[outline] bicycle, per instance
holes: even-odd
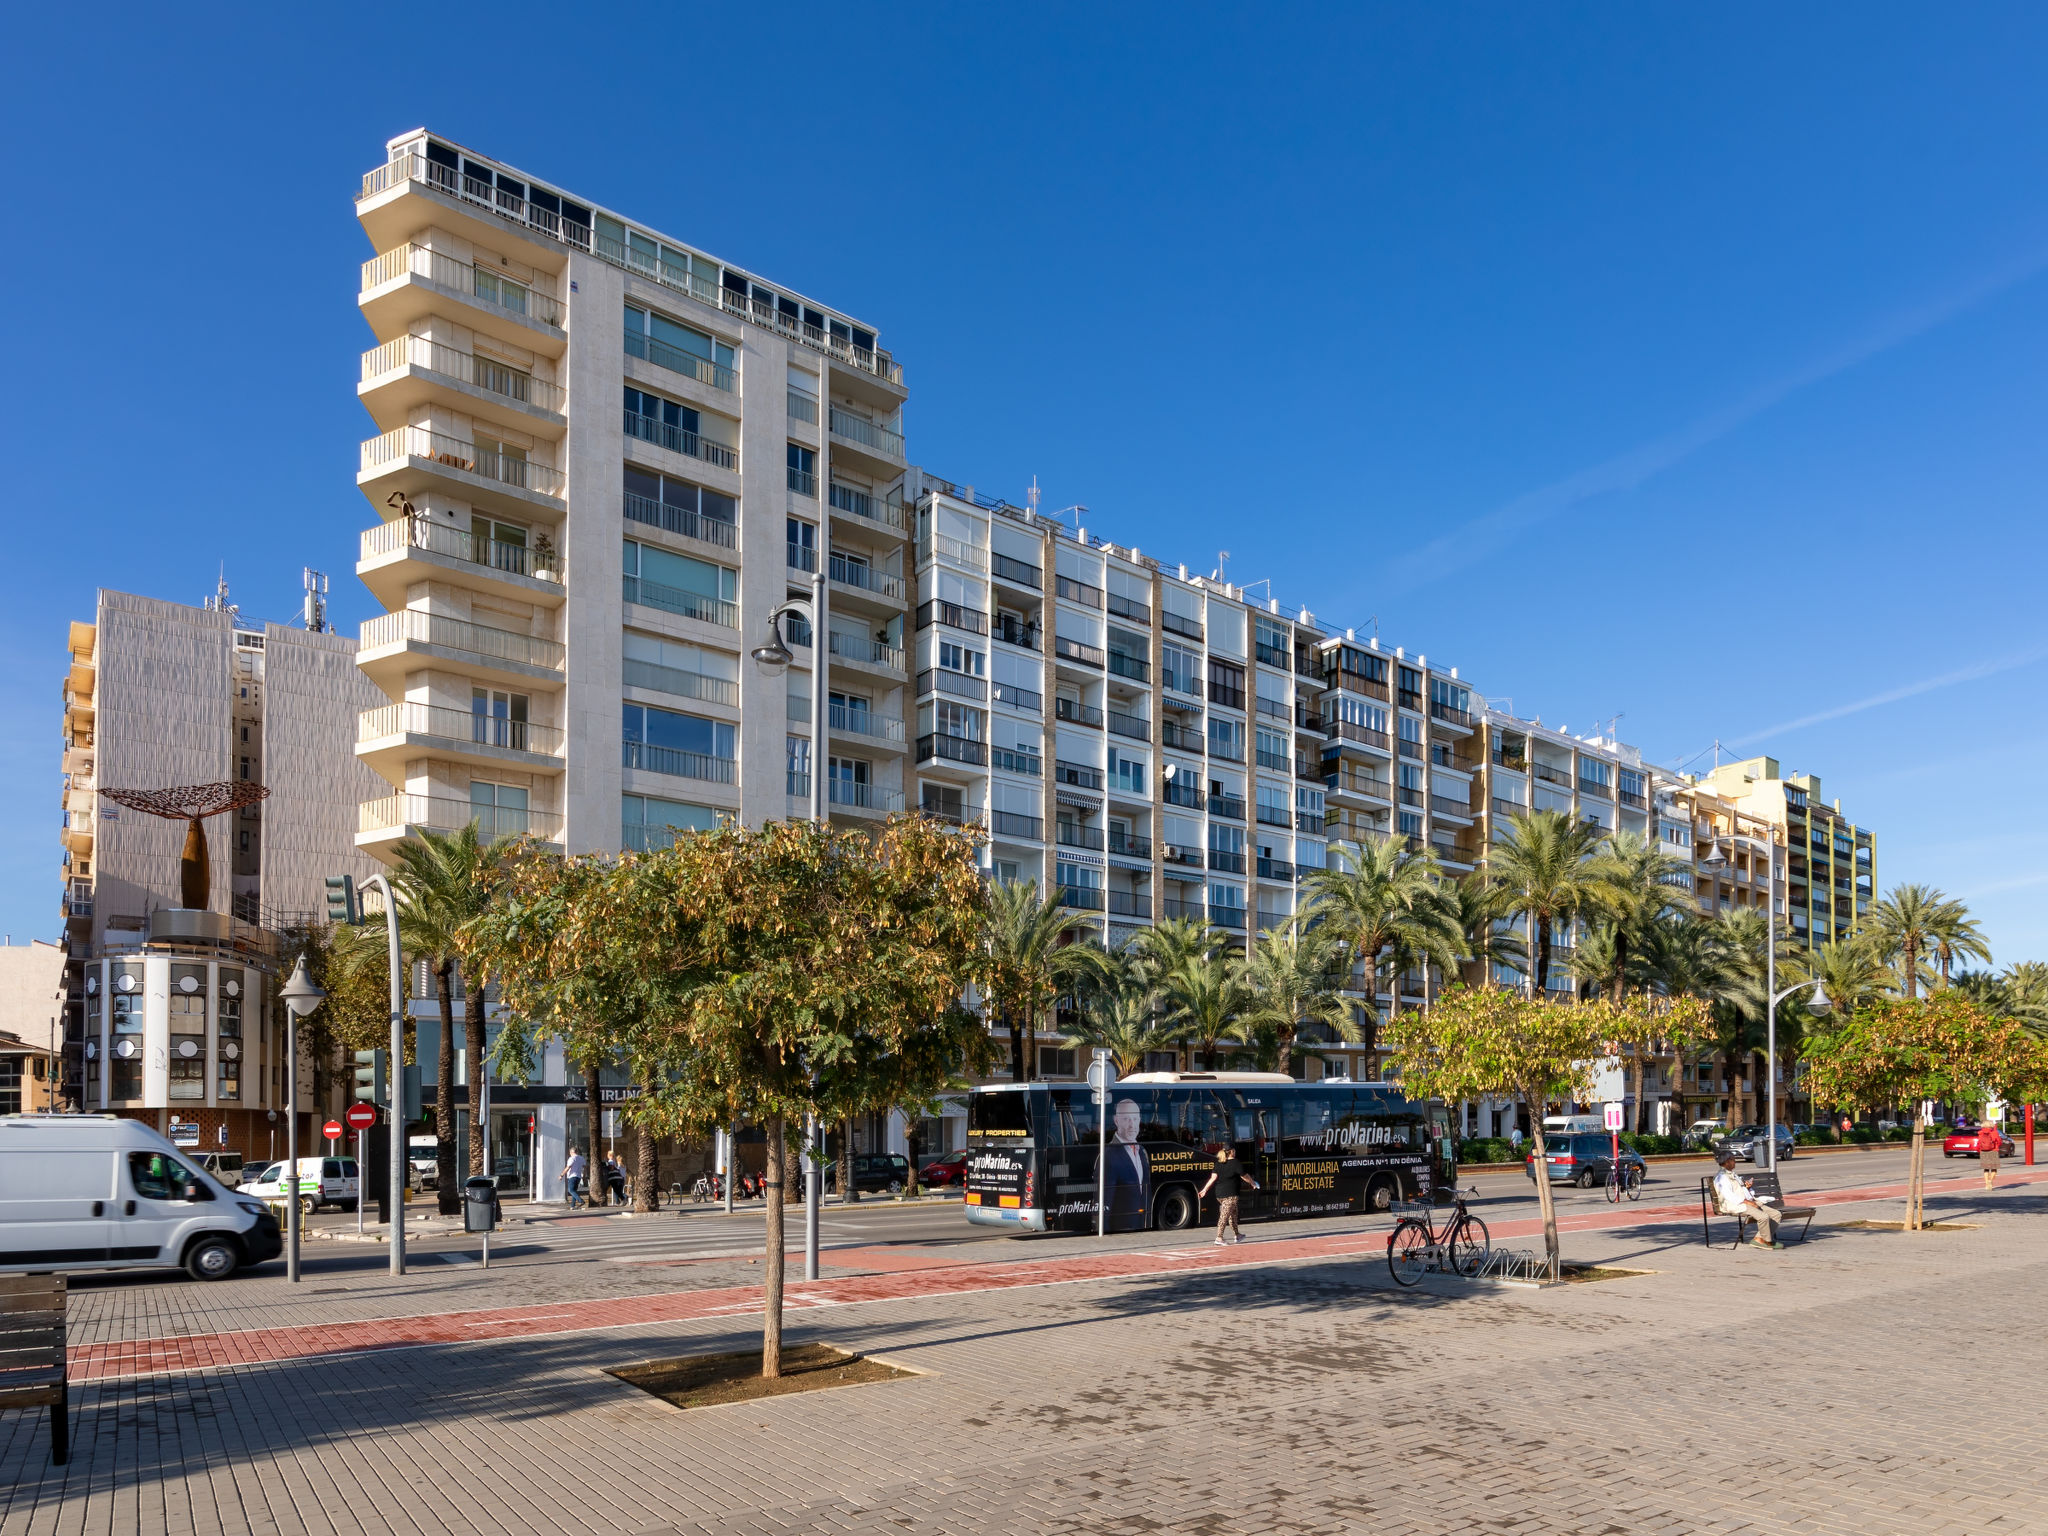
[[[1414,1286],[1425,1272],[1438,1269],[1472,1279],[1483,1270],[1490,1250],[1490,1236],[1482,1219],[1469,1213],[1465,1197],[1477,1195],[1477,1188],[1453,1191],[1454,1212],[1440,1233],[1435,1227],[1428,1206],[1422,1206],[1422,1214],[1405,1216],[1390,1233],[1387,1246],[1389,1269],[1397,1285]]]
[[[1624,1196],[1631,1201],[1639,1201],[1645,1171],[1640,1165],[1616,1163],[1610,1166],[1606,1181],[1606,1196],[1610,1203],[1619,1204]]]

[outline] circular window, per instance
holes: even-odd
[[[115,1055],[123,1059],[132,1059],[140,1055],[140,1043],[132,1037],[124,1037],[116,1042],[114,1048]]]
[[[98,991],[99,983],[97,975],[89,975],[85,982],[85,991],[89,994],[94,994]]]
[[[241,989],[239,982],[231,979],[225,982],[223,990],[228,997],[238,997]]]
[[[200,1047],[197,1041],[190,1039],[184,1039],[178,1043],[177,1052],[180,1057],[187,1059],[193,1058],[200,1054]]]
[[[135,990],[138,984],[136,978],[130,973],[124,972],[117,975],[115,979],[116,989],[122,992],[131,992]]]
[[[221,1053],[224,1058],[231,1061],[238,1060],[240,1053],[239,1044],[233,1041],[226,1041],[221,1044]]]
[[[87,1041],[84,1047],[84,1055],[87,1060],[97,1059],[98,1051],[97,1041]]]
[[[189,975],[180,979],[179,986],[182,991],[188,994],[196,992],[199,988],[200,983],[198,978]]]

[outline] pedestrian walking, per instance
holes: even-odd
[[[620,1204],[625,1203],[626,1175],[618,1153],[614,1152],[607,1155],[605,1165],[605,1179],[613,1201]]]
[[[2003,1139],[2002,1132],[1998,1124],[1986,1121],[1980,1128],[1978,1135],[1978,1151],[1985,1192],[1992,1191],[1998,1173]]]
[[[1218,1214],[1216,1245],[1242,1241],[1239,1225],[1239,1204],[1242,1188],[1258,1188],[1257,1183],[1245,1170],[1237,1158],[1234,1147],[1226,1146],[1218,1150],[1210,1176],[1198,1192],[1198,1200],[1207,1196],[1213,1186],[1217,1194]],[[1224,1235],[1226,1226],[1231,1235],[1228,1239]]]
[[[588,1165],[582,1152],[573,1148],[563,1170],[566,1201],[573,1207],[582,1190]]]
[[[1522,1133],[1518,1123],[1510,1128],[1509,1137],[1513,1157],[1519,1160],[1522,1141]]]

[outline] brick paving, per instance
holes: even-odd
[[[1912,1236],[1827,1225],[1835,1217],[1897,1217],[1897,1203],[1825,1211],[1810,1244],[1781,1253],[1703,1249],[1683,1222],[1635,1219],[1576,1231],[1568,1254],[1655,1272],[1626,1280],[1534,1292],[1465,1288],[1447,1279],[1396,1292],[1382,1263],[1284,1238],[1246,1250],[1184,1250],[1144,1272],[1032,1280],[1051,1261],[911,1271],[825,1283],[882,1288],[863,1302],[792,1311],[791,1336],[868,1350],[925,1374],[888,1384],[684,1413],[615,1382],[606,1366],[757,1342],[753,1318],[699,1315],[532,1336],[118,1377],[80,1385],[73,1464],[50,1469],[40,1413],[0,1413],[0,1533],[465,1531],[662,1533],[969,1532],[1834,1532],[2048,1531],[2048,1483],[2024,1407],[1955,1413],[1960,1397],[2022,1406],[2048,1360],[2048,1321],[2036,1303],[2048,1274],[2048,1190],[2013,1186],[1981,1199],[1960,1179],[1930,1194],[1931,1213],[1980,1228]],[[971,1268],[1008,1269],[1017,1283],[936,1294],[885,1294]]]

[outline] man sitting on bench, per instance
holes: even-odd
[[[1778,1249],[1776,1234],[1784,1213],[1779,1209],[1760,1200],[1749,1182],[1735,1174],[1736,1153],[1725,1148],[1715,1154],[1720,1170],[1713,1182],[1714,1199],[1724,1214],[1757,1222],[1757,1236],[1751,1240],[1756,1247]]]

